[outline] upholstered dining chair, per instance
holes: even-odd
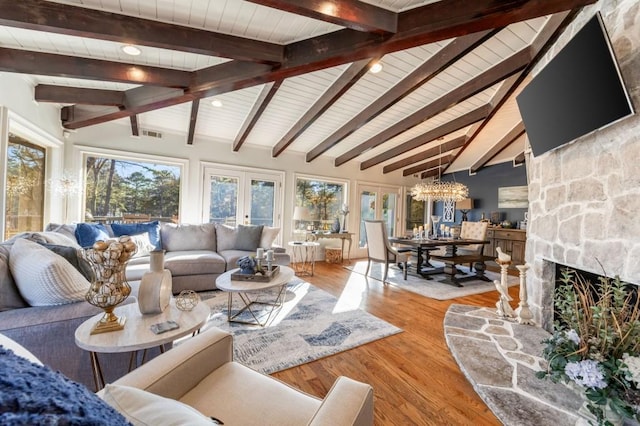
[[[380,220],[365,221],[365,231],[368,256],[368,263],[365,275],[368,275],[370,268],[372,262],[384,263],[385,267],[384,271],[383,282],[387,281],[389,263],[397,263],[403,265],[403,271],[404,279],[407,280],[407,267],[408,255],[400,252],[389,243],[384,222]]]
[[[460,239],[485,240],[486,238],[489,222],[477,222],[463,221],[460,233]],[[482,254],[484,244],[474,244],[472,245],[459,246],[458,251],[459,255],[470,254],[477,255]],[[473,268],[471,263],[469,266],[470,272]]]

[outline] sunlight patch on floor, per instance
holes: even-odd
[[[364,298],[364,294],[368,291],[368,286],[367,279],[361,274],[355,273],[351,273],[343,291],[342,292],[333,310],[333,313],[345,312],[359,309]]]

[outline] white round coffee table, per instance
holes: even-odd
[[[132,352],[132,361],[129,367],[133,367],[133,357],[138,350],[144,350],[155,347],[160,347],[161,352],[164,352],[164,344],[172,342],[179,338],[195,332],[207,322],[210,312],[209,305],[200,301],[192,311],[182,311],[176,307],[174,298],[172,298],[168,307],[161,314],[147,315],[142,315],[136,302],[116,307],[114,312],[117,317],[126,316],[126,322],[123,330],[109,332],[97,334],[90,334],[94,324],[102,318],[103,313],[98,314],[83,322],[75,331],[75,343],[79,347],[90,352],[93,372],[97,390],[101,389],[105,384],[97,353],[111,353]],[[160,334],[153,333],[149,326],[170,320],[175,321],[180,327]]]
[[[279,266],[279,273],[268,282],[248,281],[239,281],[231,279],[231,275],[239,270],[237,269],[228,271],[216,278],[216,287],[221,290],[228,293],[228,322],[234,322],[262,326],[263,328],[269,321],[274,311],[282,305],[285,292],[286,284],[294,278],[294,271],[290,267],[284,266]],[[265,290],[280,287],[274,301],[270,302],[259,301],[257,296]],[[264,321],[260,321],[256,311],[251,308],[255,305],[261,305],[270,306],[267,317]],[[244,306],[236,312],[232,312],[233,296],[237,294]],[[249,312],[254,321],[238,320],[239,315],[246,311]]]

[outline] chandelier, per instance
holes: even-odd
[[[468,197],[468,188],[463,184],[455,182],[443,182],[439,180],[435,180],[431,182],[421,182],[415,185],[411,190],[411,194],[414,200],[421,201],[426,201],[430,199],[433,201],[452,201],[457,202]]]

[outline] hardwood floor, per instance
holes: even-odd
[[[374,389],[376,425],[499,425],[500,423],[475,392],[460,370],[449,351],[444,338],[443,321],[446,310],[453,303],[482,306],[493,306],[499,297],[497,291],[445,301],[433,300],[372,279],[367,279],[338,265],[316,262],[315,276],[304,279],[347,303],[359,304],[360,308],[403,329],[401,333],[319,360],[273,374],[277,378],[313,395],[324,396],[338,376],[343,375],[372,385]],[[510,288],[510,293],[517,303],[518,286]]]

